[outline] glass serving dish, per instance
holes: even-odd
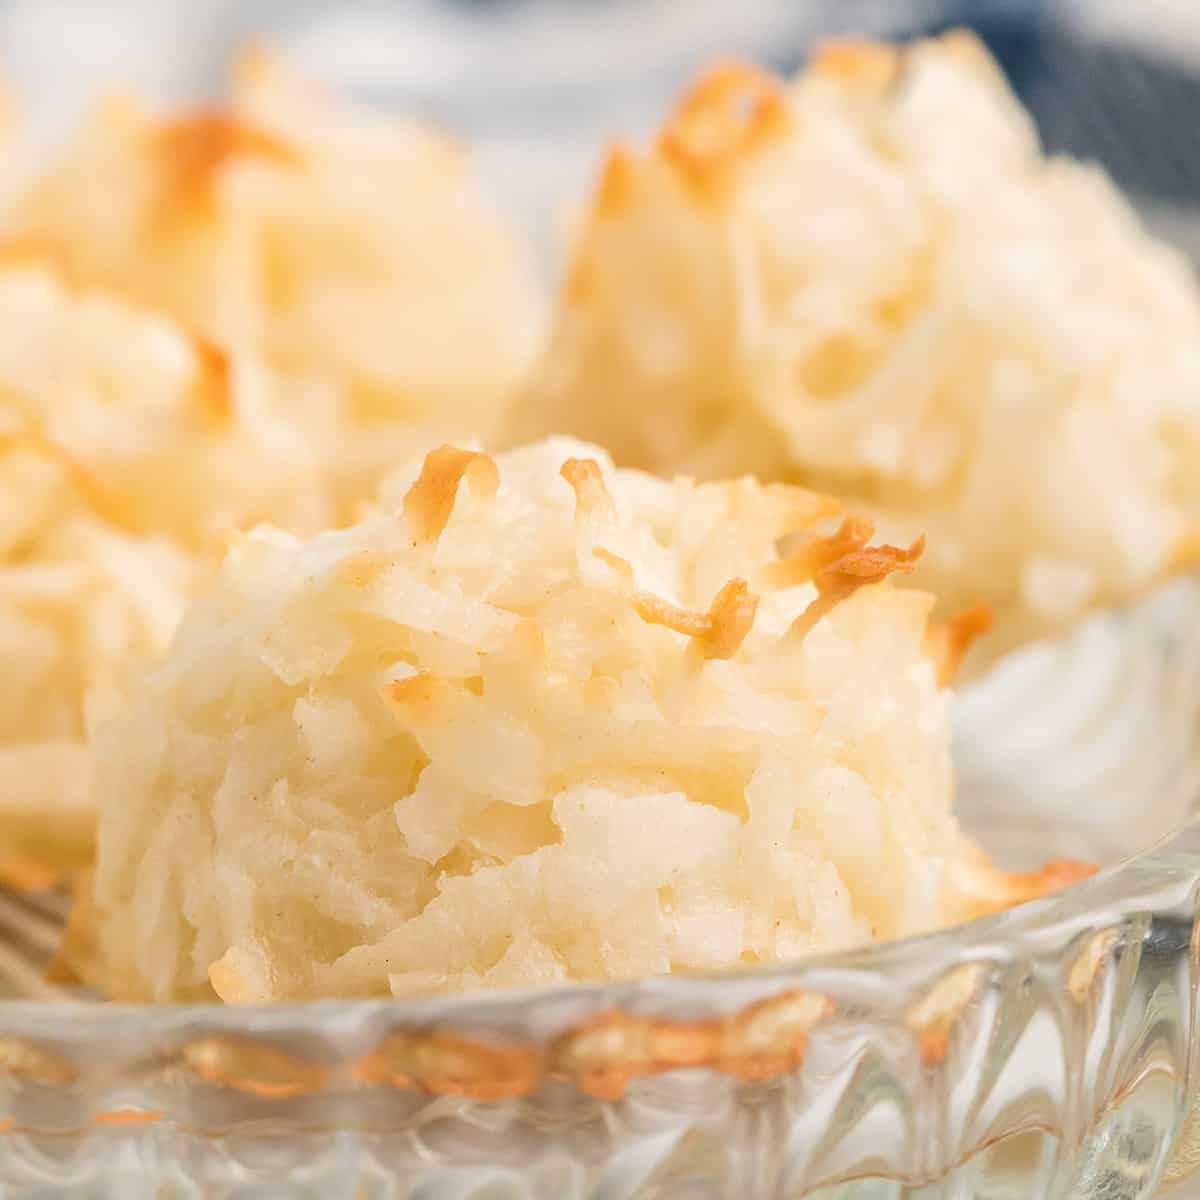
[[[1200,1044],[1192,1029],[1200,967],[1200,822],[1189,818],[1200,766],[1200,583],[1185,580],[1127,611],[1094,617],[1065,640],[1021,652],[963,694],[958,742],[965,822],[1009,864],[1063,852],[1119,859],[1086,882],[1005,913],[935,934],[767,970],[411,1002],[375,1000],[244,1009],[214,1006],[141,1008],[46,997],[38,970],[37,898],[26,902],[26,954],[0,964],[11,998],[0,1003],[0,1188],[6,1197],[390,1197],[429,1200],[745,1200],[756,1197],[880,1200],[895,1197],[1097,1197],[1133,1200],[1200,1165],[1200,1121],[1187,1123]]]

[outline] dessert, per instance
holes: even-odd
[[[10,200],[0,241],[0,461],[11,536],[0,545],[0,661],[15,671],[0,724],[0,871],[31,882],[91,857],[85,725],[88,696],[132,661],[162,650],[187,599],[204,585],[232,535],[261,523],[307,535],[349,519],[372,494],[383,469],[429,439],[428,427],[485,429],[529,357],[537,319],[515,249],[472,191],[462,152],[444,136],[415,122],[379,120],[336,106],[261,50],[241,57],[229,107],[160,117],[126,96],[103,103],[61,161]]]
[[[304,436],[272,408],[271,386],[260,369],[240,355],[231,357],[164,317],[78,285],[46,245],[11,240],[0,246],[0,492],[0,661],[7,675],[0,711],[0,871],[11,880],[36,880],[91,858],[93,813],[87,794],[86,713],[89,695],[137,659],[163,650],[189,595],[203,585],[231,533],[263,521],[309,533],[327,525],[335,509]]]
[[[18,199],[11,220],[17,232],[54,242],[79,280],[164,312],[226,351],[251,352],[283,380],[288,404],[312,435],[347,515],[371,491],[386,465],[431,442],[430,429],[461,436],[485,436],[529,366],[539,338],[539,306],[514,241],[477,195],[464,148],[442,132],[415,120],[385,118],[341,104],[259,47],[238,57],[226,106],[158,115],[131,96],[115,95],[99,106],[64,155]]]
[[[43,887],[48,872],[85,865],[93,853],[94,811],[90,803],[85,698],[88,687],[105,689],[132,660],[162,651],[172,633],[196,573],[191,559],[166,539],[133,532],[126,526],[121,506],[89,472],[58,447],[34,433],[0,432],[0,659],[5,677],[0,693],[0,873],[6,880]]]
[[[1133,210],[1098,168],[1041,154],[1034,128],[980,42],[956,33],[901,48],[858,42],[830,43],[792,83],[739,64],[716,66],[687,91],[649,149],[613,145],[574,251],[547,361],[519,405],[510,434],[517,442],[548,432],[573,433],[605,444],[620,464],[705,477],[741,473],[796,481],[854,498],[893,540],[927,532],[930,546],[914,576],[950,611],[983,597],[998,614],[992,653],[1068,624],[1092,605],[1125,601],[1196,555],[1200,503],[1200,296],[1188,261],[1144,232]]]
[[[378,511],[358,525],[308,540],[260,529],[238,540],[216,586],[190,610],[163,661],[130,681],[115,716],[96,731],[94,788],[101,815],[94,901],[106,990],[117,1000],[260,1002],[319,996],[428,992],[735,967],[929,929],[962,912],[949,880],[963,847],[953,816],[946,694],[938,687],[972,630],[929,631],[930,596],[886,581],[912,567],[923,547],[872,544],[870,522],[837,516],[834,502],[793,485],[659,479],[614,467],[596,446],[555,438],[496,457],[449,444],[400,470],[385,486]]]
[[[27,431],[55,445],[101,484],[128,529],[166,535],[193,552],[209,554],[222,548],[227,534],[263,521],[299,532],[315,532],[332,522],[335,510],[329,487],[323,483],[309,438],[280,408],[273,381],[249,355],[228,353],[161,314],[144,309],[80,283],[52,246],[29,238],[0,243],[0,436]]]

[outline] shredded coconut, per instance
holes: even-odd
[[[659,471],[797,479],[864,504],[894,541],[927,531],[931,547],[916,575],[951,611],[984,597],[996,608],[1001,632],[992,651],[1073,620],[1087,606],[1126,598],[1194,555],[1200,508],[1200,303],[1190,263],[1143,231],[1132,209],[1099,169],[1041,154],[1034,128],[980,43],[959,32],[901,49],[858,42],[828,45],[799,79],[787,84],[748,66],[721,65],[693,85],[648,151],[613,146],[574,254],[548,362],[521,400],[512,430],[518,442],[545,432],[572,432],[607,445],[619,463]]]
[[[745,480],[701,484],[616,470],[600,448],[554,439],[495,458],[449,445],[396,472],[376,513],[357,526],[304,541],[263,529],[238,541],[216,587],[190,611],[162,664],[130,683],[118,715],[97,732],[95,790],[101,813],[96,898],[108,990],[118,999],[178,1000],[217,995],[234,1002],[387,992],[398,994],[621,977],[761,962],[931,928],[949,917],[948,864],[960,851],[952,806],[946,699],[927,651],[929,596],[884,581],[919,554],[825,530],[837,506],[808,490]],[[777,547],[785,537],[794,546],[784,572]]]
[[[341,104],[264,51],[252,48],[237,59],[227,106],[159,115],[125,94],[102,103],[63,157],[19,201],[13,218],[19,230],[54,242],[79,279],[167,313],[228,351],[251,352],[288,383],[288,402],[312,433],[347,511],[371,491],[386,467],[429,445],[432,429],[440,436],[486,436],[531,363],[540,339],[540,305],[513,238],[480,199],[463,146],[418,120],[383,118]]]

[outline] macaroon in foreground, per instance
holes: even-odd
[[[548,361],[517,409],[514,440],[566,432],[603,443],[621,465],[710,477],[749,472],[765,479],[792,479],[855,499],[894,540],[925,530],[931,546],[914,577],[951,610],[981,597],[993,604],[999,629],[990,652],[1060,628],[1092,605],[1123,601],[1196,557],[1200,512],[1200,302],[1191,263],[1144,232],[1133,210],[1098,168],[1042,155],[1033,125],[981,44],[966,33],[898,48],[864,42],[828,44],[793,83],[747,66],[717,66],[687,92],[649,150],[613,146],[574,252]]]
[[[162,663],[131,683],[118,714],[96,733],[94,790],[102,813],[94,897],[105,990],[117,1000],[255,1002],[393,992],[398,995],[735,967],[924,930],[1038,890],[1039,879],[1005,883],[982,867],[965,890],[955,875],[973,872],[953,817],[946,696],[938,681],[963,649],[963,629],[929,627],[930,596],[888,584],[922,549],[870,544],[870,522],[834,518],[836,504],[796,486],[660,479],[614,467],[598,447],[553,439],[497,457],[445,445],[392,478],[378,512],[360,525],[306,541],[261,529],[238,543],[216,588],[189,613]]]

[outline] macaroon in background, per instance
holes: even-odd
[[[34,144],[45,145],[67,131],[94,89],[117,80],[133,85],[166,102],[218,94],[230,53],[250,35],[266,35],[305,69],[349,92],[387,107],[427,114],[475,144],[478,168],[493,194],[521,219],[552,273],[570,217],[563,205],[585,191],[605,139],[616,131],[636,136],[653,128],[684,83],[715,57],[743,56],[790,75],[820,37],[850,33],[881,37],[914,37],[965,24],[984,37],[1038,123],[1047,150],[1099,161],[1139,206],[1154,230],[1200,254],[1200,210],[1196,203],[1200,130],[1169,115],[1193,110],[1200,101],[1200,20],[1192,0],[817,0],[789,5],[766,0],[451,0],[407,0],[403,4],[201,0],[163,5],[150,1],[10,0],[0,4],[0,81],[23,104]]]

